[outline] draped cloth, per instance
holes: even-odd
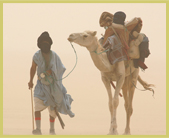
[[[63,114],[67,115],[67,113],[70,117],[74,117],[74,113],[71,110],[71,104],[73,100],[70,94],[67,94],[67,90],[66,89],[62,83],[62,76],[66,69],[62,63],[58,55],[53,51],[51,51],[51,59],[47,69],[48,70],[50,69],[52,72],[52,76],[54,79],[52,85],[48,85],[42,84],[40,80],[37,80],[37,83],[34,90],[34,97],[36,97],[42,100],[43,100],[45,106],[50,106],[51,110],[54,110],[55,107],[57,107],[57,111]],[[36,52],[33,57],[33,61],[37,64],[37,74],[38,76],[45,71],[46,71],[45,61],[42,55],[41,50],[40,50]],[[60,81],[57,81],[58,80]]]
[[[111,35],[113,36],[108,37],[105,43],[104,45],[103,43],[103,47],[106,49],[109,49],[108,53],[107,51],[107,56],[109,60],[110,64],[112,64],[112,65],[116,63],[117,62],[123,61],[128,59],[127,55],[123,46],[121,42],[121,40],[120,42],[116,35]]]

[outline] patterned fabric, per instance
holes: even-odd
[[[104,45],[102,46],[106,49],[111,49],[107,52],[107,56],[110,62],[111,65],[112,63],[112,65],[116,63],[117,62],[123,61],[128,59],[126,50],[124,49],[122,44],[118,39],[116,36],[117,35],[113,35],[109,37],[108,37]]]

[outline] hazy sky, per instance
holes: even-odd
[[[134,112],[131,118],[131,131],[135,134],[165,134],[166,130],[165,126],[166,122],[166,65],[166,5],[162,3],[157,4],[155,3],[137,4],[131,3],[127,4],[111,3],[94,3],[90,4],[68,3],[33,4],[29,3],[25,4],[21,3],[5,3],[3,6],[3,69],[4,119],[4,134],[31,134],[31,113],[30,92],[27,85],[29,78],[29,73],[33,55],[38,50],[37,43],[37,39],[43,31],[48,31],[53,41],[52,49],[59,55],[63,63],[67,69],[64,75],[65,77],[71,70],[75,63],[75,55],[71,46],[67,39],[71,33],[80,32],[87,30],[97,31],[97,37],[100,38],[102,33],[104,35],[104,29],[99,26],[99,19],[102,12],[106,11],[112,13],[119,11],[123,11],[127,14],[126,21],[128,21],[135,17],[141,17],[143,21],[143,27],[141,32],[146,34],[149,38],[150,42],[150,56],[145,62],[148,67],[148,69],[144,72],[139,71],[143,79],[148,82],[156,85],[155,92],[155,99],[152,98],[152,92],[141,92],[137,90],[136,91],[133,102]],[[108,98],[106,90],[101,80],[100,73],[94,65],[88,52],[86,49],[76,44],[74,44],[78,57],[78,62],[77,66],[71,75],[66,79],[63,82],[68,91],[68,93],[72,95],[74,101],[72,105],[72,111],[77,115],[72,119],[67,116],[63,116],[66,123],[66,130],[62,131],[58,123],[58,134],[64,135],[75,134],[79,134],[104,135],[108,133],[110,118],[110,114],[108,108]],[[118,108],[118,113],[117,117],[118,121],[118,129],[121,134],[124,132],[125,122],[124,99],[120,97],[120,104]],[[48,113],[44,110],[44,120],[48,120]],[[43,129],[49,128],[43,124]],[[34,79],[34,84],[36,84],[36,75]],[[23,122],[28,125],[23,126]],[[22,128],[21,132],[18,130]],[[142,88],[139,84],[138,87]]]

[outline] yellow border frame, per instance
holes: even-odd
[[[3,3],[166,3],[166,25],[169,24],[169,0],[136,0],[138,1],[134,0],[80,0],[82,1],[76,0],[0,0],[0,31],[0,65],[1,63],[0,74],[1,77],[0,82],[1,82],[0,89],[1,90],[0,97],[1,104],[0,105],[0,112],[1,110],[0,119],[0,137],[54,137],[71,138],[78,137],[85,138],[83,137],[91,138],[96,137],[98,138],[118,137],[122,138],[127,137],[137,137],[142,138],[140,137],[148,138],[152,137],[165,138],[169,138],[169,134],[168,130],[169,126],[169,120],[167,117],[169,114],[169,109],[167,109],[167,108],[169,105],[169,101],[167,101],[167,96],[169,99],[169,95],[167,92],[166,94],[166,135],[134,135],[126,136],[119,135],[115,136],[105,135],[60,135],[52,136],[44,135],[40,136],[28,135],[3,135]],[[169,36],[169,25],[167,26],[166,27],[166,38]],[[167,45],[169,45],[169,39],[166,39],[166,51],[169,51]],[[167,72],[169,64],[168,66],[167,62],[166,62],[166,75],[168,75],[168,72]],[[166,60],[167,61],[168,61],[169,56],[168,56],[166,52]],[[166,77],[166,85],[168,81],[168,77]],[[168,91],[168,87],[166,87],[166,91]]]

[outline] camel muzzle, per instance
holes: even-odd
[[[69,37],[69,38],[66,39],[70,42],[74,41],[73,40],[73,39]]]
[[[75,34],[70,34],[67,40],[71,42],[74,42],[75,38],[76,40]]]

